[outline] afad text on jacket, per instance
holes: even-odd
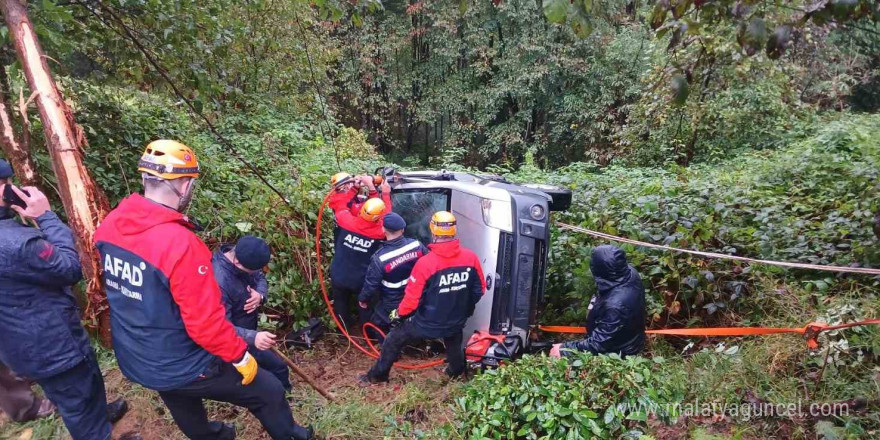
[[[418,326],[426,336],[440,338],[460,332],[486,289],[486,284],[481,265],[477,256],[470,250],[460,246],[459,240],[429,244],[430,253],[418,260],[414,267],[406,288],[405,295],[398,309],[398,313],[402,316],[414,314],[411,319],[414,325]]]
[[[330,270],[331,279],[333,284],[348,289],[359,291],[363,283],[367,268],[373,255],[380,246],[385,236],[381,219],[377,222],[370,222],[351,212],[345,204],[338,204],[334,210],[338,231],[335,235],[335,251]],[[390,194],[384,192],[381,197],[385,203],[385,209],[383,216],[391,211],[391,203]]]
[[[244,354],[247,345],[236,333],[231,323],[227,320],[219,288],[214,277],[209,248],[194,234],[192,224],[179,212],[135,194],[126,198],[104,220],[96,232],[95,238],[104,268],[103,274],[111,313],[111,327],[115,352],[121,370],[130,380],[158,391],[170,390],[189,383],[198,378],[218,358],[225,362],[237,362]]]

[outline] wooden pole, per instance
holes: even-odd
[[[277,355],[299,376],[303,379],[313,388],[330,402],[335,402],[335,399],[329,392],[319,385],[312,379],[290,359],[280,352],[278,348],[274,347],[270,349]]]
[[[87,281],[87,295],[88,303],[84,318],[91,323],[97,323],[101,340],[106,346],[110,344],[109,316],[100,273],[101,267],[97,250],[93,244],[93,236],[98,224],[109,211],[109,203],[83,163],[83,148],[86,142],[82,129],[75,122],[71,111],[61,94],[52,76],[24,4],[17,0],[0,0],[0,5],[19,60],[31,89],[36,96],[35,101],[42,121],[46,146],[49,152],[59,191],[69,224],[73,231],[83,268],[83,273]]]

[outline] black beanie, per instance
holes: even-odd
[[[270,249],[267,243],[261,239],[251,235],[248,235],[241,238],[237,243],[234,250],[236,258],[241,265],[250,270],[260,270],[268,263],[271,257]]]

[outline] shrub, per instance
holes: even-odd
[[[659,244],[758,258],[809,263],[876,267],[880,262],[880,250],[870,222],[878,208],[878,165],[880,151],[872,140],[880,135],[880,119],[875,115],[845,118],[825,124],[815,136],[774,151],[752,152],[719,164],[666,169],[609,167],[598,172],[578,163],[548,174],[525,170],[509,176],[516,181],[542,181],[568,187],[574,191],[574,207],[554,219],[611,234]],[[648,289],[649,312],[658,322],[654,325],[716,323],[726,309],[742,312],[738,324],[746,326],[761,319],[763,313],[755,307],[738,307],[744,299],[759,292],[755,281],[762,277],[789,281],[822,297],[856,287],[876,288],[878,280],[858,275],[833,276],[822,272],[783,269],[764,265],[748,265],[623,245],[632,263],[639,269]],[[588,266],[592,247],[607,242],[581,234],[557,230],[553,232],[548,273],[548,321],[582,322],[590,296],[596,292]]]
[[[514,364],[479,375],[466,387],[464,396],[458,397],[456,410],[460,426],[458,431],[472,440],[491,439],[579,439],[620,437],[639,438],[650,413],[665,421],[676,417],[676,406],[684,395],[678,375],[668,370],[660,358],[652,360],[640,357],[594,356],[587,353],[575,353],[570,358],[557,359],[540,356],[525,356]]]

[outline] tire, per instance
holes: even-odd
[[[549,211],[566,211],[571,207],[572,199],[572,191],[568,189],[552,185],[533,183],[523,184],[521,186],[543,192],[550,196],[552,200],[549,207]]]

